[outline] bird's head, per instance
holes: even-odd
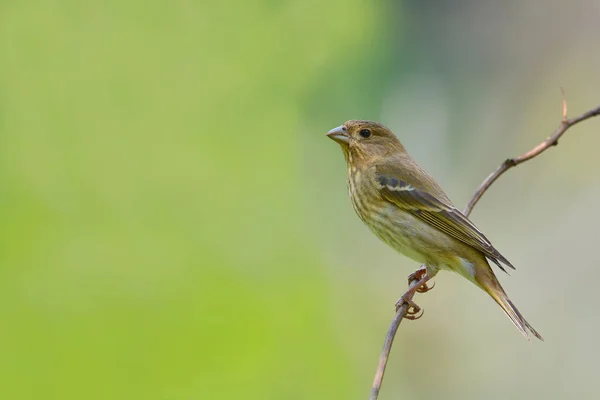
[[[379,123],[371,121],[355,120],[350,120],[342,125],[331,130],[327,134],[327,136],[338,143],[341,147],[348,163],[357,163],[366,162],[400,152],[404,153],[405,149],[391,130]]]

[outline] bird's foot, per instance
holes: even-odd
[[[420,281],[427,275],[426,266],[422,266],[414,272],[409,275],[408,277],[408,281],[409,285],[414,280]],[[428,286],[426,282],[416,288],[416,292],[421,293],[425,293],[431,290],[435,287],[435,282],[430,286]]]
[[[423,310],[411,299],[408,297],[412,297],[412,293],[407,295],[406,292],[396,303],[396,312],[398,312],[400,308],[405,304],[408,306],[407,308],[406,315],[403,317],[410,320],[415,320],[421,318],[423,314]]]
[[[424,278],[427,273],[426,268],[426,266],[422,266],[408,276],[408,281],[409,285],[414,280],[420,281],[420,280]]]
[[[425,266],[423,266],[408,276],[409,288],[396,303],[396,313],[405,303],[407,307],[405,318],[412,320],[419,319],[423,314],[422,310],[412,299],[415,293],[415,292],[424,293],[434,288],[433,284],[430,288],[427,284],[431,277],[427,275],[427,271]],[[417,280],[417,284],[410,286],[414,280]]]
[[[432,282],[431,286],[430,286],[426,283],[421,286],[415,290],[419,293],[425,293],[431,290],[435,287],[435,282]]]

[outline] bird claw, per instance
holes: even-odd
[[[415,280],[420,281],[427,273],[426,269],[425,267],[421,267],[415,271],[408,276],[408,280],[409,286],[413,280]],[[416,292],[421,293],[425,293],[431,290],[435,287],[435,283],[434,283],[430,286],[429,287],[426,283],[416,289],[415,288]]]
[[[423,316],[424,312],[424,310],[419,308],[419,310],[417,311],[411,312],[410,309],[407,312],[404,318],[407,319],[411,320],[415,320],[419,319]]]
[[[408,281],[409,285],[414,280],[420,281],[426,274],[427,272],[425,267],[423,266],[421,267],[412,273],[408,276]]]
[[[419,293],[425,293],[431,290],[435,287],[435,282],[432,282],[432,285],[430,286],[429,287],[427,283],[424,284],[420,287],[415,290]]]
[[[435,284],[434,282],[431,286],[426,285],[428,280],[426,267],[424,265],[408,276],[409,289],[396,303],[396,313],[405,303],[407,306],[404,318],[411,320],[415,320],[421,318],[423,314],[423,310],[418,305],[412,301],[412,297],[415,292],[424,293],[429,291],[434,288]],[[421,282],[421,286],[410,286],[416,280],[418,285]]]
[[[423,314],[423,310],[413,301],[402,296],[397,302],[395,306],[396,306],[396,313],[404,304],[408,305],[406,313],[404,318],[411,320],[415,320],[421,318]]]

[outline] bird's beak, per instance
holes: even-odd
[[[339,126],[329,131],[326,135],[331,139],[339,143],[339,144],[343,144],[348,145],[349,143],[349,137],[348,133],[344,127],[345,126]]]

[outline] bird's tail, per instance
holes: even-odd
[[[542,337],[525,319],[508,297],[490,268],[490,275],[486,274],[482,277],[476,276],[475,278],[480,287],[488,293],[500,306],[520,332],[529,340],[529,336],[528,331],[530,331],[534,336],[543,341]]]

